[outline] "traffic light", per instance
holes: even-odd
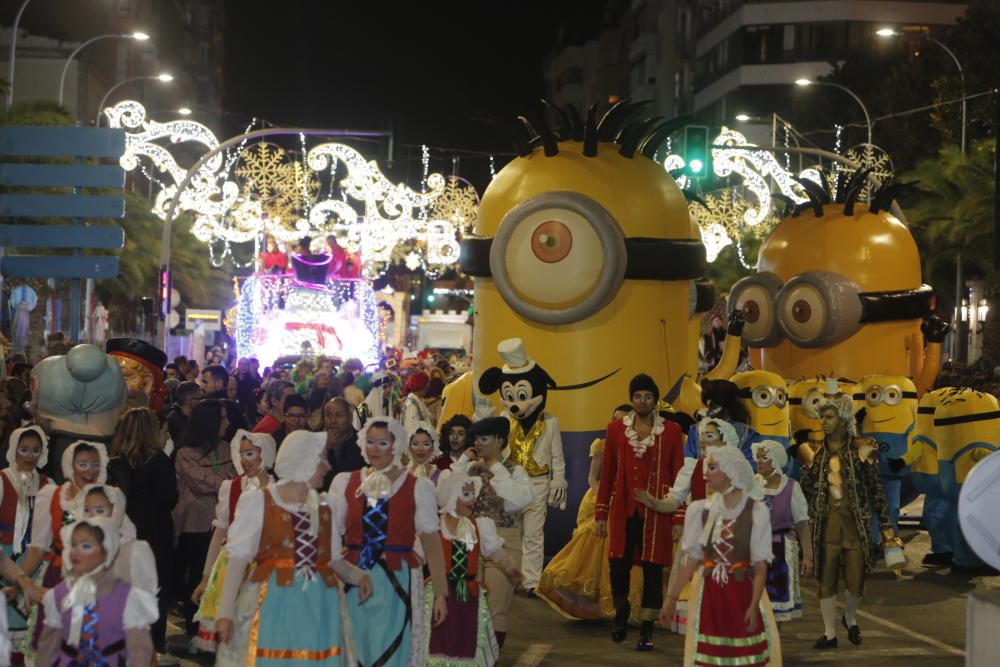
[[[698,179],[710,175],[710,167],[711,159],[709,133],[709,127],[700,125],[689,125],[684,128],[684,157],[686,165],[684,171],[689,178]]]

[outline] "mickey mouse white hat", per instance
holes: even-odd
[[[497,347],[499,353],[505,362],[502,368],[502,372],[507,375],[518,374],[523,374],[531,371],[536,366],[536,362],[528,357],[524,349],[524,344],[522,339],[518,338],[512,338],[501,341]]]

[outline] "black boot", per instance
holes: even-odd
[[[648,652],[654,649],[652,640],[653,630],[653,621],[642,621],[640,629],[640,633],[637,645],[635,650],[642,652]]]
[[[835,637],[831,639],[824,634],[814,643],[814,649],[822,650],[829,649],[833,649],[837,648],[838,644],[837,638]]]
[[[611,633],[612,639],[615,643],[619,643],[623,642],[627,635],[628,621],[631,611],[630,604],[626,603],[624,606],[618,609],[614,618]]]

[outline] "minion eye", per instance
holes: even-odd
[[[599,311],[613,299],[622,285],[628,263],[624,236],[614,217],[596,201],[578,193],[555,191],[538,195],[519,204],[504,216],[490,250],[490,269],[499,292],[513,310],[528,319],[545,324],[565,324],[580,321]]]
[[[884,400],[883,389],[878,385],[870,387],[866,392],[865,399],[869,406],[874,407],[882,404]]]
[[[775,405],[779,408],[784,408],[787,403],[787,393],[784,389],[776,388],[775,393],[775,397],[774,401]]]
[[[785,284],[778,295],[777,304],[780,326],[791,342],[803,348],[827,347],[848,338],[860,328],[862,309],[858,286],[847,278],[833,273],[817,271],[798,275]]]
[[[766,408],[771,406],[774,402],[774,398],[769,387],[760,386],[755,388],[752,393],[752,400],[755,406],[759,408]]]
[[[899,405],[903,397],[901,389],[894,385],[890,385],[884,388],[884,401],[887,405],[894,406]]]
[[[819,408],[823,401],[823,397],[819,388],[814,388],[807,391],[802,401],[803,411],[811,418],[819,418]]]
[[[777,323],[774,305],[776,296],[781,286],[781,280],[774,273],[764,272],[740,280],[733,286],[729,302],[729,310],[742,310],[745,323],[743,331],[743,338],[751,347],[772,347],[781,341],[783,335]]]

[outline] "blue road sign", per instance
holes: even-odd
[[[7,256],[0,258],[0,269],[5,277],[28,278],[88,278],[99,279],[114,278],[118,275],[119,265],[119,258],[114,256],[31,256],[20,255],[16,256]]]
[[[0,246],[24,248],[84,248],[119,249],[123,247],[125,239],[124,232],[120,227],[110,225],[92,226],[22,225],[0,225]]]

